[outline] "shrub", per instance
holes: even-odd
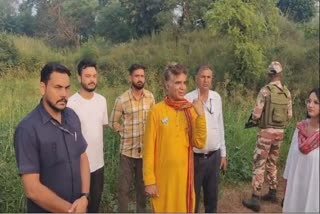
[[[10,67],[12,67],[16,65],[18,60],[18,57],[17,50],[14,45],[12,38],[6,34],[2,33],[0,33],[0,73],[3,72]]]

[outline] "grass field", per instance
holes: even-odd
[[[0,103],[0,192],[0,211],[12,213],[17,212],[25,212],[25,200],[20,179],[18,175],[13,146],[13,136],[15,128],[21,119],[37,105],[40,99],[40,94],[38,89],[39,81],[38,73],[27,73],[18,75],[13,72],[1,77],[0,78],[0,92],[1,96]],[[222,92],[224,108],[225,131],[228,159],[228,170],[226,174],[222,176],[222,185],[229,185],[239,186],[250,181],[251,177],[252,159],[253,152],[256,139],[256,129],[244,129],[244,125],[254,104],[254,96],[240,97],[236,100],[227,98]],[[116,196],[118,171],[119,148],[119,136],[108,129],[105,131],[105,183],[102,204],[102,212],[117,212]],[[100,78],[98,92],[107,97],[109,116],[115,99],[120,93],[128,88],[128,86],[108,87],[104,78]],[[284,165],[295,123],[297,119],[301,119],[298,115],[304,115],[300,112],[296,112],[294,120],[291,121],[289,127],[286,131],[286,137],[281,151],[281,155],[279,163],[280,167]],[[78,86],[74,76],[72,79],[72,94],[77,90]],[[133,202],[129,207],[134,210]]]

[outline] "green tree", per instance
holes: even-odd
[[[278,38],[278,31],[276,24],[278,17],[278,11],[275,5],[275,2],[271,0],[262,1],[256,0],[249,1],[241,0],[229,0],[227,1],[219,0],[214,3],[213,7],[206,15],[206,19],[209,29],[215,36],[224,37],[232,44],[233,49],[231,53],[232,57],[234,60],[234,70],[230,72],[232,79],[238,83],[247,84],[259,79],[266,66],[265,50],[268,45]]]
[[[123,0],[119,0],[121,4],[121,6],[125,8],[126,9],[128,13],[129,23],[135,27],[135,31],[138,38],[144,35],[150,35],[154,32],[159,32],[162,26],[162,25],[157,17],[161,11],[165,10],[166,8],[166,1],[160,0],[145,0],[141,1]]]
[[[98,0],[68,0],[63,3],[63,7],[62,14],[63,18],[68,21],[67,25],[71,25],[74,29],[76,35],[74,36],[76,37],[81,41],[87,41],[90,36],[93,36],[95,28],[95,20],[99,4]]]
[[[152,33],[159,32],[167,21],[171,20],[166,17],[169,13],[172,16],[169,12],[170,8],[168,3],[171,1],[155,0],[132,1],[130,0],[110,0],[106,1],[100,1],[100,5],[105,5],[100,11],[97,20],[97,30],[98,34],[110,39],[116,42],[124,42],[130,39],[134,39],[139,38],[146,35],[151,35]]]
[[[80,47],[81,41],[86,41],[91,36],[93,36],[95,27],[95,20],[99,3],[99,0],[26,0],[23,6],[25,11],[32,10],[30,11],[35,11],[34,19],[35,35],[43,38],[51,44],[59,47],[69,45]]]
[[[97,19],[96,32],[98,35],[103,37],[114,42],[125,42],[133,38],[136,38],[135,28],[130,22],[129,14],[126,8],[122,7],[120,1],[111,1],[103,7],[99,12]]]
[[[23,35],[33,36],[35,31],[35,20],[33,15],[32,17],[32,8],[30,8],[26,1],[22,2],[19,7],[19,5],[17,1],[7,0],[1,0],[0,3],[0,31],[4,31],[18,34]]]
[[[18,52],[15,46],[14,45],[11,37],[3,33],[0,33],[0,74],[5,71],[8,67],[13,66],[15,66],[18,60]]]
[[[204,16],[209,9],[211,9],[212,3],[216,0],[204,0],[200,1],[196,0],[187,0],[189,1],[184,0],[182,1],[181,1],[180,5],[182,5],[183,11],[183,17],[187,23],[185,23],[191,30],[195,29],[197,24],[196,22],[199,20],[203,20],[204,18]]]
[[[35,27],[34,32],[35,30],[35,36],[40,37],[52,43],[53,44],[55,44],[57,40],[56,39],[57,23],[57,19],[54,14],[54,9],[53,9],[56,5],[57,3],[61,5],[61,0],[26,0],[23,4],[23,10],[28,11],[26,10],[33,11],[34,11],[34,23]]]
[[[307,22],[311,20],[315,15],[316,14],[316,10],[315,3],[316,5],[316,0],[279,0],[278,4],[277,5],[284,15],[288,16],[290,18],[296,22]]]
[[[19,13],[15,16],[16,24],[17,28],[15,29],[15,33],[22,35],[33,36],[35,35],[36,29],[36,22],[35,17],[32,13],[32,7],[29,6],[26,1],[25,1],[21,3],[19,7]]]
[[[14,25],[14,18],[16,14],[16,12],[14,6],[14,1],[8,0],[1,0],[0,3],[0,31],[2,32],[7,31],[11,32],[14,31],[15,26]]]

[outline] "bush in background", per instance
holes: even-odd
[[[18,54],[17,49],[14,44],[12,38],[6,34],[2,33],[0,33],[0,74],[5,71],[9,68],[15,66],[16,66],[18,59]]]

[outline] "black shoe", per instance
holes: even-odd
[[[276,193],[276,189],[269,189],[269,192],[261,197],[262,200],[266,201],[270,201],[274,203],[278,202],[277,201]]]
[[[258,196],[253,194],[251,198],[249,199],[243,200],[242,203],[244,206],[256,212],[259,212],[260,210],[260,203],[259,198]]]

